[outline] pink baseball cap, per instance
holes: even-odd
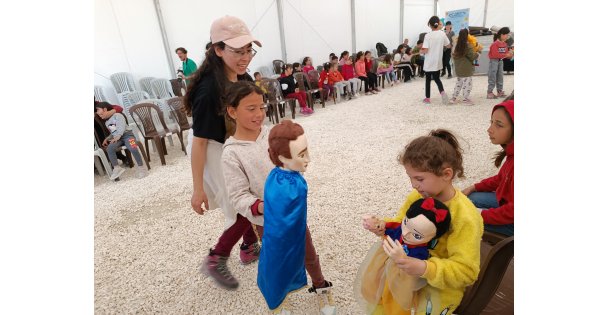
[[[257,46],[262,47],[261,43],[251,35],[251,33],[245,23],[239,18],[227,15],[214,21],[211,26],[211,41],[213,44],[222,41],[229,46],[236,48],[240,48],[252,42],[256,44]]]

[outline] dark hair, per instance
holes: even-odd
[[[408,55],[409,55],[412,49],[411,47],[408,47],[406,48],[404,53]]]
[[[212,42],[210,40],[205,46],[205,50],[207,50],[212,46]]]
[[[423,40],[418,40],[417,43],[417,45],[420,44],[424,43],[423,42]]]
[[[270,158],[274,165],[281,167],[283,164],[278,157],[280,155],[290,159],[292,158],[289,146],[289,142],[297,139],[300,135],[304,134],[303,128],[298,124],[286,119],[282,121],[271,129],[268,138],[269,146],[268,150]]]
[[[506,150],[506,145],[502,145],[502,150],[496,153],[494,163],[497,168],[499,168],[503,160],[506,156],[507,155]],[[515,138],[514,137],[514,123],[512,118],[507,110],[504,106],[499,106],[501,107],[497,107],[494,111],[499,110],[505,111],[504,112],[508,118],[508,120],[512,127],[511,132],[511,139]]]
[[[334,55],[331,59],[333,61],[334,60],[338,60],[339,58],[338,57]]]
[[[385,62],[390,63],[389,65],[389,67],[391,63],[392,65],[392,59],[390,54],[386,54],[383,59],[384,61]]]
[[[507,27],[502,27],[494,36],[494,41],[495,41],[500,38],[501,35],[508,35],[510,33],[510,29]]]
[[[438,176],[442,176],[442,171],[447,167],[451,167],[455,176],[460,177],[464,177],[462,150],[456,138],[450,131],[443,129],[437,129],[431,131],[428,136],[422,136],[415,139],[405,146],[404,150],[398,157],[400,164],[404,165],[408,164],[419,171],[426,172],[430,172]]]
[[[468,44],[468,37],[469,31],[465,28],[464,28],[459,31],[458,39],[456,45],[454,49],[453,56],[457,57],[461,57],[465,55],[467,50]]]
[[[332,57],[337,55],[334,54],[336,53],[334,53],[333,52],[329,54],[329,55],[330,61]]]
[[[371,55],[371,51],[365,51],[364,55],[367,56],[365,55],[369,54]]]
[[[308,60],[311,58],[309,57],[304,57],[303,61],[302,62],[303,65],[306,65]]]
[[[513,90],[510,95],[506,98],[505,99],[504,101],[514,100],[514,90]]]
[[[357,61],[364,55],[362,51],[358,51],[360,52],[357,52],[356,56],[355,61]]]
[[[253,93],[260,95],[264,94],[263,90],[252,82],[248,81],[237,81],[228,88],[226,95],[226,107],[230,106],[231,107],[237,108],[241,100],[247,96]]]
[[[397,48],[397,52],[401,54],[401,50],[406,46],[402,44],[399,44]]]
[[[331,66],[331,65],[332,64],[327,62],[323,64],[323,68],[325,71],[329,71]]]
[[[295,63],[294,61],[293,66],[294,69],[300,67],[300,63],[296,62]]]
[[[286,70],[290,68],[293,69],[293,65],[291,64],[284,64],[282,67],[282,73],[283,75],[286,71]]]
[[[340,55],[340,59],[342,59],[347,55],[350,53],[347,51],[343,51]]]
[[[436,16],[432,16],[429,20],[427,25],[433,29],[435,29],[439,27],[440,19]]]
[[[103,101],[101,102],[95,102],[94,105],[94,112],[98,111],[97,110],[97,108],[104,108],[108,110],[110,110],[114,109],[112,105],[107,102]]]
[[[452,25],[452,22],[451,21],[447,21],[445,24],[445,26]]]
[[[212,80],[214,87],[219,93],[219,100],[216,100],[216,112],[221,115],[222,111],[222,101],[228,80],[225,73],[224,62],[222,58],[217,55],[214,48],[217,47],[223,51],[225,48],[225,42],[219,42],[214,44],[206,51],[205,55],[206,57],[203,63],[191,77],[190,82],[187,88],[187,92],[183,99],[185,113],[186,112],[190,117],[195,104],[193,103],[194,93],[199,93],[197,90],[203,79],[208,76],[213,76],[214,80]]]
[[[178,51],[182,51],[182,53],[187,54],[187,50],[185,49],[186,48],[180,47],[176,49],[175,52],[176,54]]]
[[[259,72],[254,72],[254,79],[258,74],[261,75],[261,73]]]
[[[419,215],[423,215],[428,219],[435,225],[436,229],[436,236],[432,239],[437,239],[446,233],[449,229],[450,224],[451,220],[451,215],[449,209],[445,204],[438,200],[434,198],[421,198],[414,202],[407,211],[405,217],[408,219],[413,219]],[[429,207],[436,210],[441,209],[446,211],[446,216],[441,222],[437,222],[437,216],[435,212],[430,210]]]

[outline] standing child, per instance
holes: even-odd
[[[105,121],[105,125],[111,133],[107,138],[103,140],[102,146],[105,147],[112,165],[113,169],[110,179],[113,180],[119,177],[126,170],[118,166],[118,163],[116,150],[124,145],[132,154],[136,161],[138,166],[137,171],[137,177],[142,178],[148,175],[147,167],[143,166],[143,161],[138,149],[134,135],[122,114],[113,112],[114,108],[108,102],[95,102],[94,107],[97,115]]]
[[[506,159],[499,171],[497,175],[485,179],[463,190],[476,207],[480,208],[486,230],[510,236],[514,235],[514,100],[509,100],[494,106],[488,131],[492,144],[500,145],[503,149],[496,156],[494,163],[496,167],[499,167],[503,160]]]
[[[507,97],[503,90],[503,58],[511,58],[514,54],[508,49],[508,45],[504,42],[508,39],[510,31],[508,27],[502,27],[494,36],[494,41],[491,45],[488,54],[489,58],[488,79],[487,99],[495,99],[499,97]],[[493,93],[494,87],[497,89],[497,95]]]
[[[380,92],[379,88],[378,87],[378,78],[377,74],[372,71],[373,69],[373,63],[371,53],[370,51],[366,51],[365,54],[365,70],[369,81],[370,87],[373,91]]]
[[[463,102],[468,105],[473,105],[474,103],[470,100],[469,96],[472,89],[472,76],[475,68],[474,61],[480,55],[474,52],[472,47],[468,44],[468,30],[464,28],[460,30],[456,46],[453,53],[454,62],[457,79],[450,105],[456,103],[458,95],[462,88],[464,97]]]
[[[341,73],[344,79],[350,83],[351,87],[351,91],[353,91],[353,96],[358,96],[361,88],[362,81],[355,76],[355,72],[353,63],[349,55],[349,51],[343,51],[341,55],[341,62],[343,62],[342,66]]]
[[[365,88],[365,95],[376,94],[377,94],[377,92],[371,88],[371,85],[370,80],[367,75],[366,70],[363,52],[359,51],[356,56],[355,71],[356,74],[360,80],[364,82]]]
[[[312,60],[311,58],[307,56],[306,58],[305,56],[302,62],[302,66],[303,64],[302,70],[304,73],[308,73],[310,70],[314,70],[314,68],[312,64]]]
[[[345,81],[341,74],[338,70],[338,63],[334,63],[330,65],[328,76],[328,82],[331,89],[336,88],[340,94],[344,96],[348,95],[350,101],[353,96],[350,85],[347,81]]]
[[[283,77],[279,79],[285,97],[292,98],[296,99],[300,105],[300,113],[304,115],[309,115],[313,113],[312,109],[307,106],[306,100],[307,96],[305,92],[298,89],[296,80],[293,76],[293,66],[290,64],[285,64],[282,71]]]
[[[453,45],[453,37],[455,34],[453,30],[452,29],[452,25],[451,21],[447,21],[445,25],[445,27],[444,31],[449,41],[450,48],[444,48],[443,59],[443,68],[441,73],[441,77],[443,77],[446,73],[446,68],[448,75],[448,79],[452,78],[452,71],[450,63],[451,56],[451,52],[452,52],[451,48]]]
[[[464,177],[462,154],[460,146],[454,135],[446,130],[432,130],[428,136],[418,137],[408,144],[399,157],[399,161],[404,167],[414,189],[409,195],[395,217],[381,220],[373,216],[364,218],[364,227],[379,236],[384,236],[387,224],[402,222],[407,211],[413,203],[421,198],[436,198],[449,208],[451,219],[449,230],[429,247],[430,258],[426,260],[410,257],[397,258],[395,263],[404,273],[427,280],[427,285],[419,290],[414,302],[415,314],[450,315],[460,303],[466,288],[477,279],[480,269],[480,249],[483,226],[481,215],[469,199],[461,192],[454,187],[452,182],[455,176]],[[400,305],[407,301],[401,301],[399,296],[393,296],[386,282],[381,299],[382,303],[376,314],[410,314],[408,310],[403,310]]]
[[[429,20],[428,25],[432,30],[431,32],[426,34],[422,46],[421,53],[425,55],[424,66],[424,70],[426,74],[425,91],[425,98],[423,99],[423,103],[430,104],[431,86],[431,80],[434,80],[437,85],[442,98],[443,104],[448,104],[448,96],[445,92],[440,77],[440,71],[443,67],[442,60],[444,47],[451,48],[450,44],[445,32],[441,31],[441,20],[436,16],[432,16]]]

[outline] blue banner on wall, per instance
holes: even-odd
[[[470,9],[469,8],[465,9],[462,9],[450,11],[447,11],[445,21],[451,21],[455,34],[457,35],[461,29],[469,27],[469,15]]]

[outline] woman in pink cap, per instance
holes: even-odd
[[[184,99],[185,110],[193,119],[193,126],[189,135],[188,152],[190,151],[193,182],[193,190],[191,205],[195,212],[202,215],[208,209],[222,208],[225,218],[225,230],[205,260],[202,270],[207,273],[222,286],[229,289],[238,288],[238,282],[231,274],[227,267],[226,262],[234,245],[243,237],[240,254],[241,261],[245,264],[258,260],[259,250],[258,239],[249,221],[235,211],[228,199],[221,168],[221,159],[224,141],[231,135],[225,119],[223,100],[228,87],[239,80],[252,80],[246,71],[249,64],[256,53],[252,46],[253,42],[261,48],[261,43],[255,39],[243,21],[236,17],[225,16],[212,22],[210,34],[212,46],[206,51],[204,63],[193,75]]]

